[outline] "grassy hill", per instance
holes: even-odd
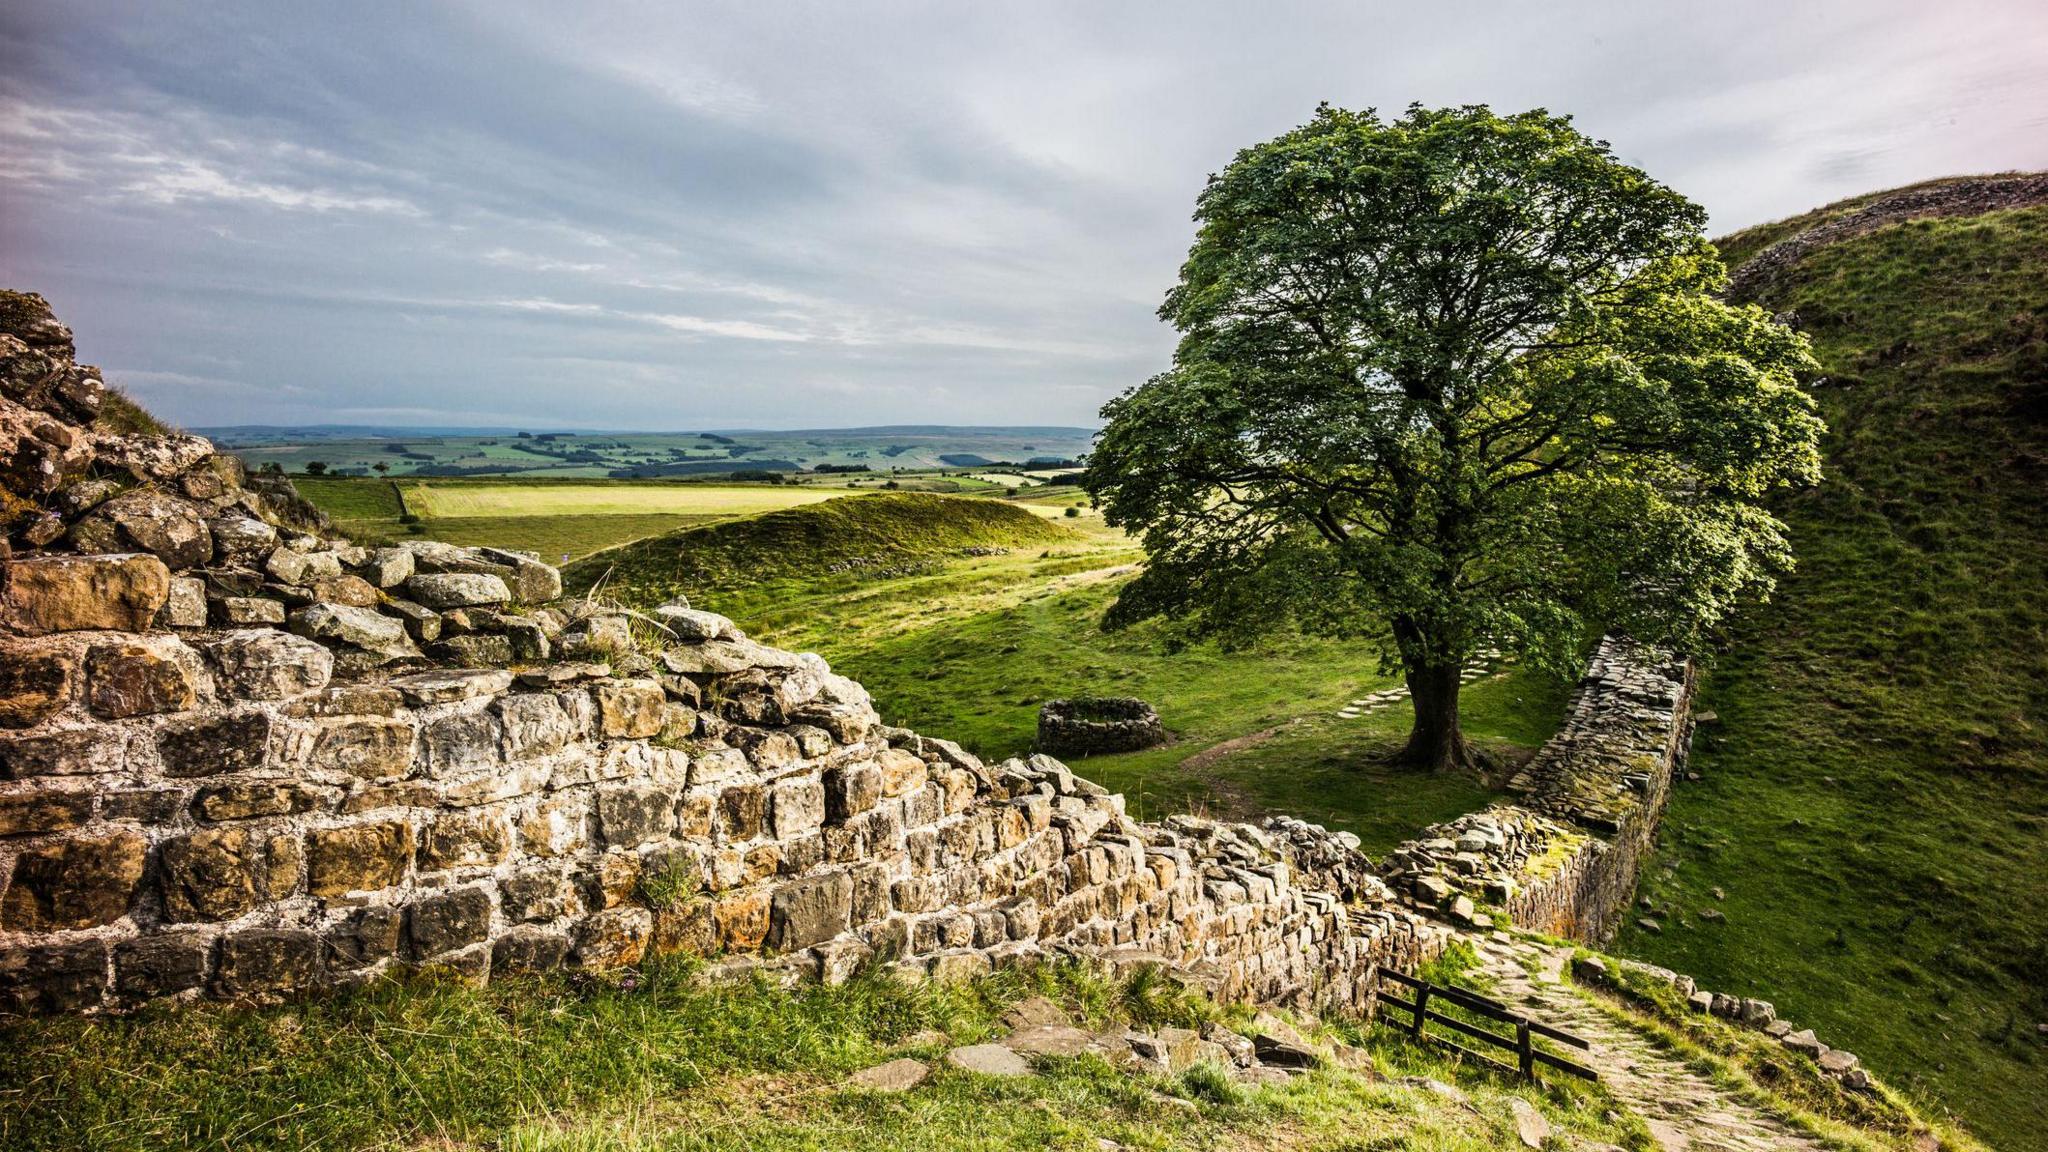
[[[841,498],[646,539],[581,561],[564,572],[566,586],[583,590],[601,581],[610,594],[636,602],[656,602],[677,594],[699,597],[721,593],[767,597],[791,581],[813,586],[820,577],[844,576],[843,583],[857,583],[868,577],[909,574],[974,549],[1042,548],[1076,541],[1074,533],[1038,515],[1006,502],[918,493],[882,493]]]
[[[1702,704],[1719,722],[1702,728],[1694,765],[1704,778],[1678,791],[1644,893],[1672,910],[1661,935],[1630,928],[1618,949],[1697,974],[1706,987],[1752,990],[1901,1083],[1951,1107],[1997,1148],[2048,1149],[2048,867],[2048,355],[2048,202],[1994,195],[2002,210],[1927,209],[1961,181],[1855,200],[1729,238],[1724,250],[1748,258],[1814,227],[1834,225],[1824,240],[1745,287],[1758,304],[1797,316],[1829,374],[1815,389],[1829,424],[1826,481],[1783,504],[1801,566],[1772,603],[1742,619],[1706,682]]]

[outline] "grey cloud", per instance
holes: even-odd
[[[169,4],[15,0],[0,18],[0,282],[44,290],[80,332],[83,353],[173,418],[189,423],[368,421],[656,428],[918,422],[1088,422],[1101,401],[1164,364],[1173,338],[1152,313],[1186,249],[1194,192],[1237,149],[1302,122],[1320,98],[1351,106],[1478,102],[1563,111],[1736,228],[1860,191],[1956,171],[2048,166],[2048,90],[2034,75],[2048,51],[2048,10],[2022,0],[1685,6],[1626,3],[1417,5],[1326,3],[731,5],[636,2],[567,6],[520,1]]]

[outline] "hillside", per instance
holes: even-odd
[[[1829,424],[1826,481],[1783,504],[1801,566],[1770,604],[1740,620],[1707,680],[1702,704],[1719,722],[1702,728],[1693,765],[1704,779],[1677,792],[1644,894],[1668,910],[1660,935],[1632,928],[1617,947],[1715,983],[1755,988],[1862,1054],[1897,1082],[1951,1107],[1997,1148],[2048,1149],[2048,801],[2048,598],[2048,176],[1946,181],[1851,201],[1729,238],[1726,251],[1755,258],[1736,289],[1810,333],[1828,377],[1814,388]]]
[[[584,590],[601,582],[607,594],[638,602],[657,602],[673,595],[697,596],[743,589],[763,595],[779,582],[842,575],[854,580],[911,573],[975,549],[1041,548],[1074,541],[1074,534],[1043,517],[1009,503],[917,493],[884,493],[847,497],[663,535],[590,557],[564,570],[566,585]]]

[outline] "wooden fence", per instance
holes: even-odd
[[[1409,1013],[1411,1021],[1406,1030],[1416,1039],[1437,1042],[1506,1072],[1508,1066],[1448,1038],[1427,1033],[1426,1025],[1434,1023],[1461,1035],[1516,1054],[1516,1068],[1525,1078],[1536,1079],[1538,1066],[1547,1066],[1586,1080],[1598,1080],[1594,1070],[1535,1046],[1536,1037],[1581,1050],[1589,1049],[1588,1041],[1531,1019],[1492,999],[1466,990],[1438,985],[1383,968],[1380,976],[1413,991],[1412,1002],[1382,991],[1378,1003]],[[1513,1026],[1514,1035],[1504,1035],[1432,1009],[1431,1001],[1442,1001],[1475,1015]]]

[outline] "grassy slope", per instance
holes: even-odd
[[[502,981],[481,989],[440,981],[388,982],[307,1003],[252,1010],[211,1005],[156,1011],[129,1019],[79,1018],[30,1021],[0,1028],[0,1051],[13,1075],[0,1081],[0,1147],[28,1150],[407,1148],[463,1152],[641,1152],[689,1150],[959,1149],[1184,1150],[1256,1147],[1475,1152],[1516,1146],[1511,1106],[1519,1097],[1550,1118],[1554,1147],[1654,1148],[1646,1125],[1596,1087],[1561,1079],[1536,1087],[1454,1062],[1441,1047],[1417,1047],[1384,1027],[1369,1035],[1335,1024],[1330,1038],[1370,1045],[1379,1076],[1323,1067],[1276,1088],[1246,1089],[1207,1067],[1172,1076],[1122,1074],[1093,1057],[1039,1061],[1036,1077],[994,1080],[949,1069],[940,1058],[947,1045],[1000,1037],[1000,1013],[1026,994],[1046,994],[1089,1027],[1190,1025],[1210,1017],[1243,1028],[1246,1009],[1224,1008],[1158,980],[1109,981],[1064,965],[1005,972],[965,985],[935,988],[861,978],[839,988],[696,984],[688,963],[658,963],[631,982],[573,977]],[[1827,1117],[1831,1106],[1791,1095],[1759,1097],[1799,1127],[1842,1135],[1846,1149],[1880,1152],[1905,1146],[1896,1131],[1848,1131]],[[866,1094],[844,1087],[848,1072],[905,1055],[935,1066],[931,1079],[905,1095]],[[1408,1078],[1426,1076],[1461,1086],[1471,1102],[1455,1102]],[[1740,1063],[1701,1051],[1699,1065],[1729,1077]],[[1725,1040],[1726,1028],[1687,1022],[1697,1041]]]
[[[2048,208],[1896,225],[1816,252],[1762,304],[1796,309],[1832,379],[1817,390],[1830,423],[1827,481],[1784,507],[1802,566],[1771,605],[1745,619],[1707,682],[1703,706],[1721,717],[1700,739],[1695,764],[1705,779],[1677,793],[1647,893],[1678,913],[1663,935],[1626,934],[1619,948],[1697,974],[1705,985],[1773,996],[1783,1013],[1862,1055],[1893,1080],[1944,1101],[1998,1148],[2048,1149],[2048,1009],[2048,739],[2042,724],[2048,685],[2048,404]],[[1726,890],[1725,924],[1699,922],[1714,886]]]
[[[970,548],[1044,547],[1074,541],[1073,533],[1003,502],[914,493],[881,493],[792,508],[635,543],[574,566],[564,574],[568,586],[585,589],[601,579],[609,593],[636,601],[656,601],[678,593],[698,597],[746,589],[758,597],[770,597],[793,585],[816,585],[821,575],[846,574],[846,585],[861,582],[862,572],[883,572],[939,563]]]

